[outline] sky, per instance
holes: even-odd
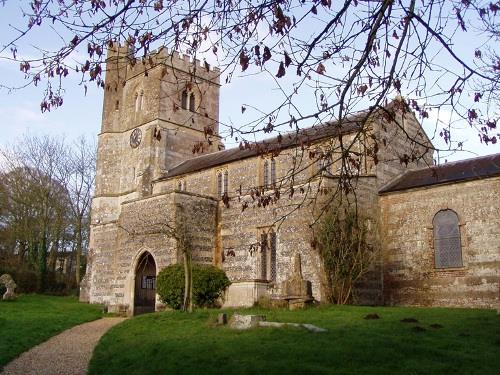
[[[82,135],[94,137],[100,132],[102,110],[103,90],[90,83],[86,93],[77,76],[71,74],[65,83],[66,89],[63,106],[50,112],[41,113],[40,105],[43,95],[43,89],[29,86],[18,90],[11,91],[0,87],[0,146],[8,145],[26,133],[40,135],[46,134],[65,137],[69,142]],[[245,114],[240,113],[242,105],[251,105],[261,110],[271,108],[282,100],[282,95],[273,84],[273,80],[264,75],[251,76],[239,73],[229,84],[222,84],[220,92],[220,122],[237,125],[247,121],[250,116],[257,115],[258,111],[249,107]],[[454,160],[500,152],[500,144],[487,146],[480,143],[476,132],[469,128],[467,124],[461,124],[462,129],[457,135],[466,140],[465,147],[468,151],[451,155],[442,154],[440,161]],[[10,25],[21,25],[27,21],[20,16],[20,6],[26,6],[25,1],[9,0],[3,6],[0,0],[0,47],[16,33]],[[19,69],[19,63],[14,63],[2,57],[10,56],[7,50],[0,55],[0,85],[23,85],[23,76]],[[423,125],[429,135],[437,145],[445,145],[434,132],[435,123],[438,119],[438,114],[433,112]],[[41,32],[30,38],[29,43],[33,45],[50,47],[54,37],[52,33]],[[446,118],[450,114],[443,111],[439,114],[439,118]],[[229,146],[234,144],[228,139]]]

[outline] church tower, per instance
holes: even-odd
[[[99,201],[99,197],[121,197],[133,195],[138,198],[150,194],[152,181],[177,164],[199,154],[214,152],[223,148],[218,132],[219,100],[219,69],[212,70],[206,65],[202,66],[198,60],[190,61],[189,56],[181,56],[176,52],[168,53],[165,47],[152,53],[145,59],[137,59],[131,50],[125,47],[114,45],[108,51],[101,133],[99,137],[95,200]]]
[[[151,53],[145,58],[136,58],[133,51],[127,47],[116,44],[109,47],[107,59],[101,132],[98,137],[98,145],[95,195],[92,204],[91,232],[87,277],[95,277],[92,268],[99,267],[98,274],[105,278],[112,274],[113,250],[119,231],[118,223],[123,202],[150,196],[152,192],[152,183],[176,165],[192,157],[221,150],[223,146],[218,134],[220,71],[198,61],[163,48]],[[96,298],[91,302],[106,302],[111,291],[87,290]],[[90,281],[91,288],[111,284],[108,279]]]

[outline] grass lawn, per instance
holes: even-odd
[[[30,348],[46,340],[52,336],[78,324],[100,318],[102,314],[102,307],[97,305],[91,305],[79,303],[76,297],[60,297],[40,295],[21,295],[16,301],[6,302],[0,302],[0,369],[11,360]]]
[[[90,367],[90,374],[323,374],[500,374],[500,317],[493,311],[435,308],[339,307],[333,306],[292,312],[277,310],[266,311],[254,309],[240,311],[246,313],[264,313],[269,321],[309,323],[329,329],[328,333],[315,333],[295,328],[258,328],[245,331],[235,331],[225,327],[215,327],[213,323],[219,310],[202,310],[191,314],[168,312],[144,315],[128,320],[113,328],[104,335],[95,350]],[[365,315],[375,313],[381,317],[377,320],[364,320]],[[402,323],[403,318],[417,319],[419,323]]]

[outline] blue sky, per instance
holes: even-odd
[[[103,92],[90,82],[86,96],[84,88],[79,83],[79,77],[70,75],[65,83],[66,91],[64,98],[64,104],[61,108],[41,114],[40,103],[42,99],[42,88],[28,87],[10,92],[5,89],[0,89],[0,125],[2,130],[0,138],[0,146],[9,144],[25,132],[63,136],[70,140],[82,135],[95,136],[99,133],[101,118]],[[220,119],[222,123],[242,124],[258,112],[249,108],[243,115],[240,108],[244,104],[250,104],[262,110],[271,109],[282,101],[282,94],[274,87],[273,80],[265,75],[247,76],[242,78],[234,77],[231,84],[222,84],[220,102]],[[26,22],[20,15],[20,6],[26,6],[24,1],[10,0],[3,7],[0,1],[0,46],[16,34],[8,24],[21,25]],[[464,123],[458,135],[467,140],[464,147],[471,152],[454,154],[446,159],[451,160],[492,153],[500,151],[499,144],[486,147],[479,142],[476,133]],[[23,77],[18,65],[1,57],[10,56],[7,51],[0,55],[0,85],[23,85]],[[54,34],[45,30],[36,34],[21,46],[21,54],[31,50],[29,44],[49,48],[53,42]],[[423,124],[431,139],[437,114],[432,113],[431,118]],[[444,117],[450,114],[442,112],[439,116]],[[436,143],[440,141],[437,136]]]

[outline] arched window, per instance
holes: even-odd
[[[271,160],[271,184],[274,188],[276,185],[276,163],[274,158],[272,159]]]
[[[222,197],[223,193],[223,177],[222,172],[218,172],[217,175],[217,195],[218,197]]]
[[[268,187],[269,183],[269,176],[268,169],[269,165],[268,160],[265,160],[263,164],[263,187],[266,188]]]
[[[261,232],[260,239],[260,276],[261,280],[276,281],[276,261],[277,239],[276,232],[271,228],[266,228]]]
[[[186,186],[186,181],[184,179],[180,179],[179,181],[178,179],[177,186],[177,190],[182,191],[186,191],[187,185]]]
[[[139,105],[139,110],[141,110],[141,112],[144,108],[144,94],[142,90],[140,94]]]
[[[228,172],[226,169],[224,172],[224,189],[223,193],[229,194],[228,193]]]
[[[228,194],[228,171],[226,170],[220,170],[216,172],[217,186],[216,184],[217,193],[216,191],[218,199],[219,198],[223,198],[224,194]]]
[[[273,229],[269,234],[269,248],[270,252],[269,256],[270,260],[269,275],[269,280],[274,281],[276,281],[276,253],[277,241],[276,234]]]
[[[188,93],[185,89],[182,93],[181,102],[181,108],[183,109],[187,109],[188,105],[187,103],[188,101]]]
[[[268,264],[267,260],[268,256],[268,237],[267,232],[264,231],[261,235],[261,250],[260,255],[261,260],[260,265],[261,265],[260,272],[260,278],[263,280],[267,280],[267,268]]]
[[[435,267],[439,268],[463,267],[462,257],[461,242],[458,216],[453,210],[448,209],[440,211],[434,216],[433,223],[433,235],[435,258]]]
[[[195,112],[195,97],[194,93],[191,93],[189,99],[189,109],[191,112]]]

